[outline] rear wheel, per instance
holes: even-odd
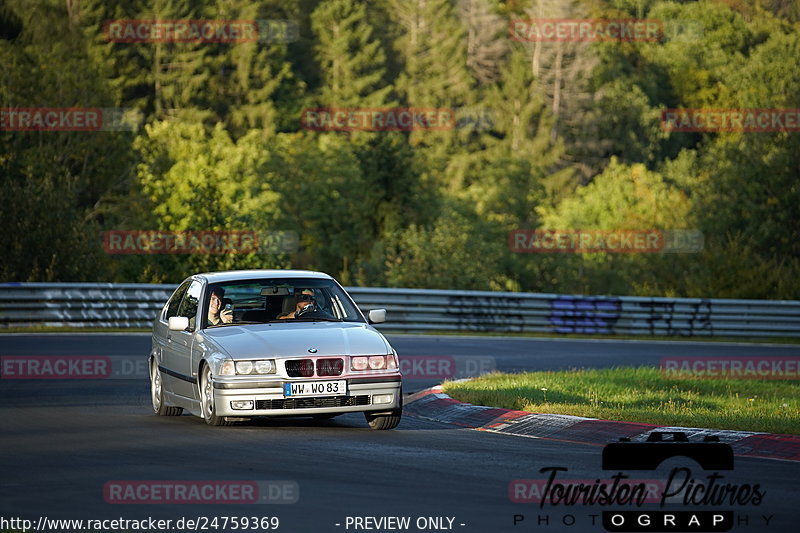
[[[230,425],[231,422],[227,421],[224,417],[217,416],[215,407],[213,385],[211,370],[209,366],[205,365],[201,373],[200,384],[200,398],[203,417],[207,424],[213,426],[219,426]]]
[[[401,420],[402,410],[399,409],[387,414],[386,413],[378,414],[371,414],[369,411],[364,413],[367,422],[372,429],[379,430],[385,430],[392,429],[398,426]]]
[[[151,399],[153,409],[156,414],[162,416],[177,416],[182,414],[183,410],[181,407],[167,406],[164,400],[163,387],[162,378],[156,360],[152,359],[150,366],[150,377]]]

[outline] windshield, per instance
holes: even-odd
[[[279,322],[364,322],[363,317],[342,288],[332,280],[307,278],[278,278],[228,282],[209,285],[205,299],[206,318],[204,327],[216,327],[239,324]]]

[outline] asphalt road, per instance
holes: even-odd
[[[348,415],[324,422],[299,419],[262,420],[223,428],[208,428],[202,420],[188,415],[172,418],[151,415],[147,381],[125,366],[149,351],[148,335],[0,335],[0,355],[106,355],[119,362],[125,379],[83,380],[0,380],[0,473],[0,531],[15,529],[8,518],[135,519],[150,517],[173,520],[218,517],[218,526],[229,517],[278,517],[278,532],[365,531],[585,531],[602,532],[600,513],[611,510],[730,510],[735,513],[736,531],[796,531],[800,513],[795,502],[800,463],[736,457],[735,469],[716,482],[751,491],[757,483],[764,494],[761,503],[685,506],[676,501],[639,507],[612,505],[573,506],[511,502],[508,488],[515,479],[546,479],[540,468],[564,467],[558,478],[609,479],[614,473],[601,471],[601,447],[492,434],[406,417],[395,431],[370,431],[360,415]],[[453,362],[459,371],[469,371],[467,360],[509,371],[656,363],[665,356],[797,356],[800,346],[456,337],[389,336],[399,354],[424,362],[422,355]],[[108,504],[103,489],[130,480],[166,481],[205,480],[249,482],[264,481],[299,491],[295,504]],[[380,528],[366,517],[410,517],[409,527]],[[431,376],[405,380],[405,391],[418,390],[439,380]],[[645,479],[659,479],[677,464],[662,465],[660,471],[631,474]],[[705,472],[693,463],[690,470],[696,485],[710,483]],[[209,522],[205,531],[222,530]],[[75,527],[47,531],[78,531]]]

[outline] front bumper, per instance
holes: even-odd
[[[402,383],[400,374],[380,375],[382,376],[302,379],[293,380],[249,381],[214,381],[214,403],[217,416],[233,417],[272,416],[294,416],[371,411],[372,412],[388,412],[402,407],[401,389]],[[283,391],[283,383],[298,382],[329,381],[338,379],[347,380],[347,394],[337,396],[285,397]],[[253,409],[233,409],[230,404],[235,401],[253,401]],[[375,396],[391,395],[391,402],[375,403]]]

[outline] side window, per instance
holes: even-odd
[[[191,283],[181,304],[178,311],[178,316],[189,318],[189,330],[195,330],[195,319],[198,308],[202,285],[200,281],[195,280]]]
[[[166,312],[164,319],[168,320],[169,317],[178,316],[178,309],[183,297],[187,290],[191,280],[187,280],[178,288],[169,301],[166,306]]]

